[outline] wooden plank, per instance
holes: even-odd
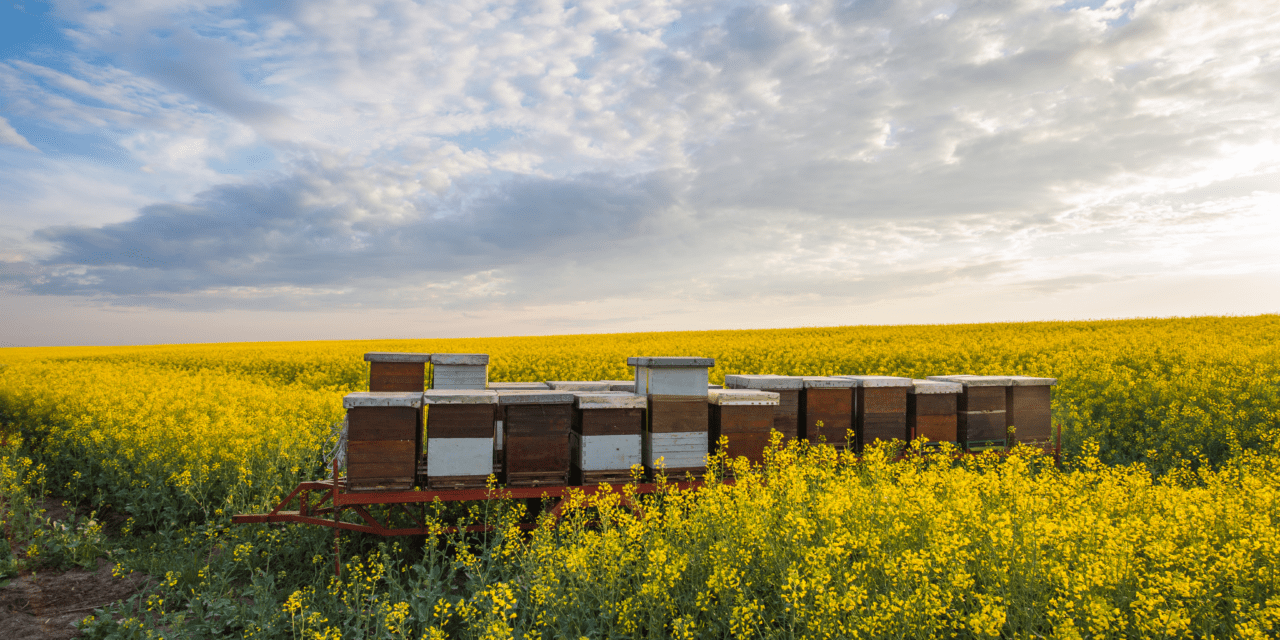
[[[908,415],[908,428],[918,437],[925,437],[931,442],[957,442],[958,416],[954,412],[949,415]]]
[[[348,440],[415,440],[418,432],[419,410],[411,407],[355,407],[347,411],[348,427]]]
[[[507,471],[505,480],[505,484],[510,487],[533,487],[556,486],[564,486],[568,484],[569,472],[517,472]]]
[[[987,446],[1006,442],[1006,431],[1005,416],[1003,411],[982,412],[972,411],[960,411],[957,415],[958,419],[957,428],[959,437],[965,446]]]
[[[797,438],[800,431],[799,399],[803,389],[771,389],[769,390],[779,394],[779,404],[774,411],[773,428],[783,434],[785,441]]]
[[[966,386],[964,393],[959,398],[958,411],[1005,411],[1006,387],[1002,386]]]
[[[625,435],[638,434],[642,431],[644,413],[644,409],[595,409],[593,410],[576,410],[575,415],[575,421],[574,431],[584,435]]]
[[[431,439],[446,438],[493,438],[496,404],[433,404],[427,408],[427,437]]]
[[[840,447],[845,446],[848,431],[853,427],[853,388],[807,388],[800,396],[799,406],[801,423],[798,437],[803,437],[814,443],[822,441]],[[818,421],[823,423],[822,427],[817,426]]]
[[[907,387],[857,387],[857,409],[858,413],[875,414],[882,414],[901,413],[905,415],[907,391]]]
[[[877,440],[889,441],[894,439],[906,441],[908,437],[905,412],[901,413],[863,414],[860,421],[860,430],[861,442],[864,447],[873,443]]]
[[[767,436],[775,427],[774,414],[775,406],[765,405],[709,405],[710,416],[709,423],[710,438],[713,443],[721,435],[736,433],[760,433]]]
[[[709,412],[705,396],[687,398],[668,396],[650,396],[649,408],[647,414],[648,430],[652,433],[679,433],[706,432],[708,428]]]
[[[504,436],[509,437],[513,435],[532,435],[554,433],[564,433],[567,441],[567,433],[570,431],[573,417],[573,408],[570,402],[559,404],[515,404],[502,406]]]
[[[592,486],[606,483],[612,485],[624,485],[632,482],[630,470],[624,471],[619,470],[603,471],[584,471],[580,469],[575,469],[571,476],[571,481],[575,484],[586,486]]]
[[[426,471],[429,476],[486,475],[491,471],[493,459],[494,444],[492,436],[480,438],[427,438]]]
[[[417,452],[414,440],[378,440],[372,441],[348,440],[347,445],[348,461],[360,463],[386,462],[400,463],[404,461],[415,462]]]
[[[1006,389],[1006,425],[1015,429],[1014,436],[1018,442],[1046,447],[1052,443],[1051,387],[1045,386],[1012,386]]]
[[[486,488],[487,484],[488,475],[463,475],[461,476],[431,476],[427,478],[426,485],[429,489],[436,490],[475,489],[482,489]]]
[[[908,412],[920,416],[954,416],[958,409],[958,394],[910,394],[909,399],[909,405]]]
[[[425,364],[420,362],[370,362],[370,374],[369,391],[402,391],[406,392],[423,391],[425,386]]]
[[[578,468],[590,471],[629,470],[634,465],[641,464],[641,437],[640,433],[621,435],[582,435],[574,432],[570,434],[571,464]]]
[[[726,450],[730,458],[746,457],[750,461],[760,463],[764,458],[764,452],[769,444],[770,434],[766,432],[762,433],[758,432],[738,432],[722,434],[727,438],[727,445]],[[719,440],[718,438],[712,442],[712,446],[718,446]]]
[[[517,435],[507,431],[503,452],[505,457],[504,467],[508,474],[536,472],[547,473],[568,473],[570,462],[570,452],[569,430],[554,434],[526,435]]]

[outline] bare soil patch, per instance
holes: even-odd
[[[59,640],[77,637],[81,634],[71,624],[92,614],[94,609],[125,599],[144,588],[146,580],[144,576],[136,574],[125,578],[112,577],[112,563],[99,558],[96,571],[73,569],[62,572],[38,572],[13,578],[8,584],[0,588],[0,638],[7,640]]]

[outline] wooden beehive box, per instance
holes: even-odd
[[[597,381],[547,381],[545,384],[551,389],[559,391],[580,392],[611,392],[610,383]]]
[[[807,439],[812,443],[824,442],[842,450],[848,447],[850,436],[854,429],[854,390],[856,383],[852,379],[821,376],[808,376],[802,378],[804,386],[799,399],[799,413],[800,421],[798,437]]]
[[[622,392],[577,392],[570,440],[571,478],[574,484],[595,485],[603,483],[624,484],[631,480],[631,468],[642,463],[642,429],[647,400],[644,396]]]
[[[1006,390],[1006,425],[1013,430],[1014,437],[1018,443],[1026,444],[1048,449],[1054,447],[1051,408],[1051,388],[1058,381],[1054,378],[1047,378],[1020,376],[1009,376],[1012,383]]]
[[[347,410],[347,487],[352,490],[407,490],[412,488],[415,481],[417,461],[421,443],[421,416],[422,392],[356,392],[344,396],[344,406]]]
[[[943,376],[928,376],[929,380],[960,383],[963,389],[957,404],[957,437],[962,446],[970,450],[1007,446],[1007,428],[1006,401],[1007,389],[1013,382],[1006,376],[947,375]]]
[[[498,396],[494,391],[482,390],[434,389],[422,393],[423,403],[426,409],[426,458],[418,474],[426,476],[426,486],[434,490],[484,488],[488,477],[492,472],[495,444],[495,432],[494,425]]]
[[[857,450],[861,451],[877,441],[909,440],[906,417],[907,391],[912,385],[909,378],[889,376],[861,375],[845,376],[834,376],[855,380],[854,415],[854,426],[857,437]]]
[[[369,392],[420,392],[424,390],[425,380],[425,366],[432,354],[416,353],[371,352],[364,354],[364,360],[370,363]]]
[[[575,397],[571,392],[547,391],[499,391],[498,396],[503,433],[503,466],[506,484],[512,487],[562,486],[568,484],[570,471],[570,435]]]
[[[490,357],[486,354],[432,354],[431,358],[432,370],[432,389],[487,389],[487,368]]]
[[[678,477],[688,474],[700,476],[705,473],[708,448],[708,369],[714,365],[714,359],[693,357],[629,357],[627,364],[635,367],[635,393],[648,399],[642,443],[643,463],[650,473],[665,469],[667,476]]]
[[[796,376],[758,375],[725,375],[725,386],[729,389],[750,389],[767,391],[779,394],[779,404],[776,408],[773,428],[783,434],[784,442],[798,437],[800,432],[799,400],[803,386],[803,378]]]
[[[912,380],[913,385],[909,390],[907,410],[908,429],[913,439],[923,437],[931,443],[958,442],[958,399],[963,390],[963,386],[957,383],[929,380]]]
[[[718,447],[722,436],[727,439],[726,452],[730,458],[745,457],[753,462],[762,463],[771,432],[775,427],[775,412],[779,405],[779,393],[749,389],[714,389],[709,391],[708,399],[709,409],[709,437],[712,448]]]

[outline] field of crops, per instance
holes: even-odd
[[[0,461],[10,540],[25,544],[16,521],[20,494],[44,491],[115,517],[110,539],[93,542],[121,567],[157,576],[154,592],[83,625],[90,637],[142,637],[159,628],[171,636],[203,637],[224,632],[270,637],[874,637],[1268,637],[1280,630],[1279,460],[1274,443],[1280,421],[1280,316],[894,327],[861,327],[487,339],[282,343],[0,350],[0,426],[10,443]],[[1056,376],[1054,411],[1071,463],[1062,471],[1029,454],[1007,461],[889,463],[874,456],[840,459],[827,447],[786,449],[753,479],[690,496],[678,493],[652,498],[641,518],[606,501],[561,524],[529,536],[503,533],[523,504],[477,504],[475,513],[441,510],[440,519],[485,519],[499,526],[490,536],[387,547],[354,536],[343,550],[350,567],[341,581],[332,579],[330,534],[297,527],[229,526],[229,514],[263,510],[300,480],[315,477],[344,393],[365,387],[367,351],[476,352],[491,354],[490,380],[629,379],[628,355],[696,355],[716,358],[712,381],[731,373],[934,375],[952,373]]]

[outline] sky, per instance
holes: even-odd
[[[640,1],[180,0],[16,0],[0,9],[0,346],[479,336],[1275,313],[1280,305],[1280,4],[1254,0],[1146,1],[644,0]]]

